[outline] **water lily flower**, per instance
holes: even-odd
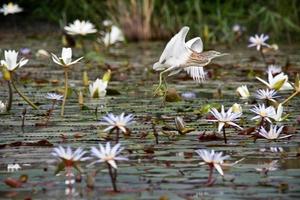
[[[105,46],[108,46],[114,44],[118,42],[121,42],[125,40],[124,37],[122,30],[118,27],[114,25],[113,24],[110,28],[110,31],[106,33],[104,37],[102,39],[103,43],[104,41]]]
[[[17,52],[14,50],[6,50],[5,49],[4,54],[5,59],[0,61],[1,66],[2,66],[6,67],[8,71],[14,71],[14,70],[23,66],[28,63],[28,59],[21,58],[19,62],[17,62],[18,52]]]
[[[128,158],[119,155],[122,151],[125,148],[121,148],[121,144],[119,143],[112,147],[111,148],[110,142],[107,142],[105,146],[99,143],[99,148],[93,147],[91,149],[91,153],[97,160],[91,163],[90,165],[92,165],[96,163],[106,162],[111,166],[116,169],[117,169],[117,166],[116,161],[121,160],[128,160]]]
[[[266,42],[267,39],[268,41],[269,37],[268,35],[261,34],[259,37],[256,33],[254,37],[252,35],[249,39],[250,45],[249,43],[248,47],[256,47],[258,52],[259,51],[260,51],[262,46],[264,46],[269,47],[269,46]]]
[[[134,118],[132,114],[130,114],[126,116],[125,113],[120,114],[122,115],[116,116],[110,112],[108,115],[103,117],[103,121],[99,124],[109,126],[105,129],[104,130],[105,132],[110,131],[114,129],[120,130],[125,133],[127,132],[127,126],[133,123],[134,123],[133,118]]]
[[[249,91],[246,85],[245,85],[238,87],[236,91],[241,98],[242,99],[247,99],[251,96],[250,95]]]
[[[104,26],[108,27],[113,25],[113,22],[111,20],[107,19],[102,22],[103,26]]]
[[[54,93],[46,93],[48,94],[44,97],[50,100],[61,101],[63,100],[63,95],[61,95]]]
[[[264,81],[264,80],[258,77],[255,78],[257,79],[264,84],[270,89],[281,90],[288,90],[293,89],[292,85],[288,82],[288,76],[283,73],[278,74],[274,76],[273,76],[271,72],[268,72],[268,82]]]
[[[0,99],[0,113],[2,113],[6,111],[6,106]]]
[[[99,79],[97,78],[95,82],[94,82],[89,85],[89,89],[91,97],[94,98],[104,97],[106,94],[106,90],[108,82],[106,81],[101,80],[103,79]]]
[[[269,131],[265,131],[267,130],[263,127],[260,128],[259,133],[260,135],[269,140],[274,140],[287,138],[293,136],[291,135],[287,135],[280,137],[279,136],[282,131],[284,127],[285,126],[281,126],[273,125],[271,123]]]
[[[282,70],[281,66],[275,65],[269,65],[267,71],[268,75],[270,72],[273,76],[282,72]]]
[[[232,112],[235,113],[242,113],[242,108],[240,104],[234,103],[231,108],[232,108]]]
[[[282,117],[283,111],[283,107],[281,103],[280,103],[277,108],[277,110],[275,110],[275,112],[273,116],[270,117],[276,121],[276,122],[280,122],[284,120],[286,117]]]
[[[52,153],[51,154],[56,157],[60,160],[64,162],[66,166],[73,166],[74,163],[82,161],[85,161],[91,158],[88,157],[84,157],[84,156],[87,152],[82,149],[83,148],[78,147],[74,152],[69,145],[65,150],[62,146],[60,146],[54,148]]]
[[[255,107],[249,110],[254,113],[258,115],[254,117],[250,120],[263,119],[264,119],[270,122],[271,124],[271,122],[270,118],[274,117],[276,113],[275,108],[272,106],[267,107],[263,104],[259,104],[258,106],[253,106]]]
[[[160,57],[158,62],[153,65],[153,70],[158,71],[162,71],[160,74],[160,80],[158,88],[157,87],[156,92],[161,88],[163,75],[164,73],[169,72],[169,76],[177,74],[182,70],[184,70],[197,82],[201,82],[205,79],[205,74],[203,68],[206,65],[210,63],[212,59],[220,56],[227,55],[216,51],[209,51],[203,52],[203,44],[201,38],[199,37],[194,38],[185,43],[186,36],[189,30],[189,27],[185,26],[174,36],[172,38],[167,44],[163,52]]]
[[[3,13],[5,16],[9,14],[13,14],[18,13],[23,11],[24,10],[20,7],[19,6],[18,4],[15,4],[11,2],[7,3],[9,4],[3,4],[2,8],[0,8],[0,13]]]
[[[212,108],[210,111],[210,113],[217,119],[213,120],[209,120],[207,121],[218,122],[218,133],[219,131],[220,133],[224,126],[229,125],[237,127],[240,129],[242,129],[240,126],[233,122],[237,121],[240,116],[241,118],[242,113],[236,113],[232,112],[232,107],[227,110],[227,112],[225,112],[224,107],[222,104],[221,111],[220,113],[216,108]]]
[[[225,156],[223,156],[223,152],[220,152],[218,153],[213,150],[209,151],[204,149],[200,149],[195,151],[201,158],[204,162],[205,163],[200,163],[201,165],[206,164],[208,164],[210,168],[211,172],[214,167],[217,171],[218,171],[220,175],[224,176],[224,173],[221,166],[223,165],[225,159],[227,159],[231,157],[227,155]]]
[[[234,24],[232,27],[232,31],[236,33],[239,33],[244,31],[244,27],[243,27],[239,24]]]
[[[68,67],[79,62],[83,57],[81,57],[72,62],[72,49],[70,48],[62,48],[62,52],[61,57],[59,57],[52,53],[52,59],[55,63],[64,67]]]
[[[69,35],[84,35],[82,36],[89,34],[96,33],[97,31],[92,23],[88,21],[81,21],[77,19],[72,23],[67,26],[64,27],[64,28]]]
[[[269,100],[275,102],[275,99],[279,97],[277,94],[276,90],[272,89],[273,90],[267,89],[261,89],[257,90],[257,91],[255,95],[256,98],[262,100]]]

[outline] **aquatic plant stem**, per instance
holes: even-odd
[[[264,54],[262,50],[262,47],[259,51],[264,62],[267,68],[268,65],[266,61],[265,55]]]
[[[118,128],[116,128],[116,140],[115,141],[117,145],[119,141],[119,139],[120,129]]]
[[[7,80],[8,90],[9,90],[8,103],[6,109],[8,111],[10,111],[12,106],[13,97],[13,93],[11,81],[10,79],[8,82]]]
[[[64,98],[62,103],[61,112],[61,116],[64,116],[64,110],[67,98],[68,90],[68,68],[66,67],[64,67]]]
[[[110,164],[108,162],[107,165],[108,167],[110,178],[111,176],[111,180],[114,192],[118,192],[116,184],[116,173],[114,176],[113,170]]]
[[[212,164],[209,164],[209,175],[207,181],[208,184],[210,184],[212,180],[212,178],[214,167]]]
[[[52,114],[54,110],[54,107],[56,103],[56,102],[55,98],[52,102],[52,105],[49,111],[48,112],[48,113],[45,124],[49,124],[48,123]]]
[[[13,80],[11,80],[11,83],[13,87],[16,91],[23,99],[25,101],[30,105],[33,109],[38,110],[38,107],[31,101],[30,100],[30,99],[23,94],[16,86]]]
[[[282,105],[286,104],[288,101],[300,93],[300,91],[295,91],[295,92],[282,102]]]
[[[224,140],[225,144],[227,144],[227,139],[225,129],[225,127],[222,128],[223,132]]]

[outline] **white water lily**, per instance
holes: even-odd
[[[254,37],[252,35],[249,39],[250,45],[249,43],[248,47],[256,47],[257,51],[260,51],[263,45],[264,46],[269,47],[269,46],[266,42],[267,39],[268,41],[269,37],[268,35],[261,34],[259,37],[256,33]]]
[[[56,64],[66,67],[70,66],[79,62],[83,57],[79,58],[72,62],[72,49],[70,48],[62,48],[62,52],[61,57],[59,57],[52,53],[52,59]]]
[[[118,42],[121,42],[125,40],[124,37],[122,30],[118,27],[114,25],[113,24],[110,28],[110,32],[107,32],[103,38],[102,39],[102,40],[106,47],[107,46],[114,44]]]
[[[276,100],[273,100],[279,97],[277,94],[276,90],[272,89],[260,89],[258,90],[257,91],[255,95],[256,98],[262,100],[269,100],[274,102]]]
[[[74,152],[69,145],[65,150],[62,146],[60,146],[55,148],[54,148],[52,153],[51,154],[56,157],[60,160],[63,161],[66,166],[72,166],[76,163],[81,161],[85,161],[91,158],[87,157],[84,157],[84,156],[87,152],[82,149],[83,148],[78,147]]]
[[[236,113],[232,112],[232,107],[227,110],[227,112],[225,112],[224,107],[222,104],[221,111],[220,113],[216,108],[212,108],[210,111],[216,119],[214,120],[209,120],[207,121],[218,122],[218,132],[222,132],[221,131],[225,125],[229,125],[237,127],[240,129],[242,129],[240,126],[235,123],[233,123],[239,119],[242,115],[242,113]]]
[[[274,107],[272,106],[267,107],[263,104],[259,104],[258,106],[254,106],[254,108],[250,109],[250,111],[256,113],[254,114],[258,114],[256,116],[251,119],[252,120],[261,119],[265,119],[271,123],[270,117],[271,118],[273,118],[275,116],[276,112]]]
[[[242,108],[240,104],[234,103],[231,108],[232,108],[232,112],[235,113],[242,113]]]
[[[106,90],[108,82],[106,81],[101,80],[103,79],[98,79],[97,77],[96,81],[90,84],[89,87],[90,96],[93,98],[95,98],[104,97],[106,94]]]
[[[244,85],[239,87],[238,87],[236,91],[241,98],[242,99],[248,99],[250,97],[250,93],[246,85]]]
[[[256,77],[259,81],[266,85],[269,89],[282,90],[289,90],[293,89],[292,85],[288,82],[288,76],[283,73],[283,72],[274,76],[273,75],[271,72],[268,72],[268,82],[258,77]]]
[[[174,36],[172,38],[167,44],[158,62],[153,65],[153,69],[156,71],[162,71],[160,74],[160,82],[159,86],[161,85],[163,73],[170,72],[169,75],[170,76],[177,74],[182,70],[184,70],[197,82],[202,82],[205,78],[205,74],[203,68],[206,65],[210,63],[212,59],[220,56],[227,55],[216,51],[209,51],[203,52],[203,44],[201,38],[197,37],[192,39],[185,43],[186,36],[190,28],[185,26]]]
[[[50,100],[61,101],[63,100],[63,95],[61,95],[54,93],[47,93],[47,95],[45,95],[45,99],[46,98]]]
[[[23,66],[28,63],[28,59],[21,58],[19,62],[17,62],[18,52],[17,52],[14,50],[5,50],[4,53],[4,57],[5,59],[0,61],[1,66],[2,66],[6,67],[8,71],[14,71],[14,70]]]
[[[6,106],[0,99],[0,113],[2,113],[6,111]]]
[[[18,4],[15,4],[11,2],[7,3],[9,4],[3,4],[2,8],[0,8],[0,13],[3,13],[5,16],[9,14],[13,14],[18,13],[23,11],[24,10],[20,7],[19,6]]]
[[[281,66],[275,65],[269,65],[267,71],[268,75],[270,73],[273,75],[278,74],[282,72],[282,70]]]
[[[82,36],[89,34],[96,33],[97,31],[95,27],[91,22],[87,21],[81,21],[77,19],[72,23],[67,26],[64,27],[65,31],[70,35],[84,35]]]
[[[275,112],[273,116],[270,117],[276,121],[276,122],[280,122],[284,120],[284,117],[282,117],[283,111],[283,107],[281,103],[280,103],[277,108],[277,110],[275,110]]]
[[[204,163],[199,163],[202,164],[207,164],[214,167],[223,177],[224,175],[224,173],[221,167],[223,164],[225,159],[227,159],[231,157],[229,156],[223,156],[223,152],[220,152],[218,153],[213,150],[209,151],[204,149],[201,149],[194,151],[203,159]]]
[[[281,126],[273,125],[271,123],[269,131],[265,131],[267,130],[263,127],[260,128],[259,133],[260,135],[269,140],[283,139],[286,138],[293,136],[291,135],[287,135],[280,137],[279,136],[282,131],[284,127],[285,126]]]
[[[125,113],[120,114],[122,115],[116,116],[110,112],[107,116],[104,116],[102,122],[99,123],[102,125],[104,125],[109,126],[105,129],[104,130],[105,132],[110,131],[116,128],[120,130],[125,133],[127,132],[126,130],[127,126],[133,123],[134,123],[133,118],[134,118],[133,115],[129,114],[130,115],[125,116]]]
[[[98,159],[90,164],[91,165],[92,165],[96,163],[106,162],[107,163],[114,168],[117,169],[117,166],[116,161],[123,160],[128,160],[128,158],[121,156],[119,156],[119,155],[124,148],[121,148],[121,144],[119,143],[112,147],[111,146],[109,142],[107,142],[105,146],[99,143],[99,149],[95,147],[92,147],[91,150],[91,155]]]

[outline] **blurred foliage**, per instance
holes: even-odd
[[[300,0],[271,0],[267,1],[257,0],[217,0],[213,1],[209,0],[75,0],[17,0],[15,2],[21,5],[25,11],[22,15],[26,15],[28,20],[46,20],[50,22],[70,22],[77,18],[82,19],[88,19],[100,27],[103,19],[111,19],[116,23],[122,27],[128,39],[138,40],[149,39],[161,39],[169,37],[184,25],[190,26],[192,31],[193,35],[201,35],[205,40],[213,43],[218,42],[231,42],[235,39],[232,27],[235,23],[245,27],[248,35],[259,33],[265,33],[270,34],[272,39],[280,39],[284,41],[290,41],[299,35],[300,29]]]

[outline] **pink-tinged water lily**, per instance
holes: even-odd
[[[96,158],[97,160],[91,163],[90,165],[92,165],[96,163],[106,162],[107,163],[114,168],[117,169],[117,166],[116,161],[127,160],[129,159],[125,157],[119,155],[122,151],[125,148],[121,148],[121,144],[119,143],[112,147],[111,146],[109,142],[107,142],[105,146],[101,144],[99,144],[99,148],[93,147],[91,148],[91,152],[92,156]]]
[[[77,19],[72,23],[67,26],[64,27],[65,31],[70,35],[85,35],[90,34],[98,32],[97,31],[95,27],[91,22],[87,21],[81,21]]]
[[[280,133],[281,133],[284,127],[285,126],[281,126],[273,125],[271,123],[269,131],[265,131],[267,130],[263,127],[260,128],[259,133],[260,135],[269,140],[274,140],[287,138],[292,136],[293,135],[289,135],[281,136],[280,138]]]
[[[218,171],[220,175],[224,176],[224,171],[223,173],[222,167],[221,167],[224,162],[224,160],[230,158],[230,156],[223,156],[223,152],[220,152],[218,153],[213,150],[209,151],[204,149],[200,149],[195,151],[201,158],[204,162],[199,164],[202,164],[200,165],[207,164],[211,167],[213,167]]]
[[[6,67],[8,71],[13,71],[27,64],[28,60],[28,59],[21,58],[19,62],[17,62],[18,52],[17,52],[14,50],[5,50],[4,53],[4,57],[5,59],[0,61],[1,65],[2,66]]]
[[[259,36],[256,34],[255,36],[251,36],[249,39],[250,45],[249,43],[248,47],[256,47],[257,51],[260,51],[263,45],[264,46],[269,47],[269,46],[266,42],[267,39],[268,41],[269,37],[270,36],[262,34]]]
[[[224,107],[222,104],[221,111],[220,113],[216,108],[212,108],[210,111],[216,119],[214,120],[209,120],[207,121],[218,122],[218,132],[222,132],[221,131],[225,125],[229,125],[237,127],[241,129],[242,129],[240,126],[233,122],[238,121],[238,120],[242,115],[242,113],[235,113],[232,111],[232,107],[227,110],[227,112],[225,112]]]
[[[79,62],[83,57],[81,57],[77,59],[74,61],[72,61],[72,49],[70,48],[62,48],[62,52],[61,57],[59,57],[54,54],[52,54],[52,59],[56,64],[66,67],[70,66]]]
[[[289,90],[293,89],[292,85],[288,82],[288,76],[283,73],[278,74],[274,76],[273,75],[271,72],[268,72],[268,82],[258,77],[256,77],[259,81],[266,85],[269,89],[280,90]]]
[[[15,4],[11,2],[7,4],[3,4],[2,8],[0,8],[0,13],[3,13],[5,16],[9,14],[13,14],[18,13],[23,11],[24,10],[20,7],[19,6],[18,4]]]

